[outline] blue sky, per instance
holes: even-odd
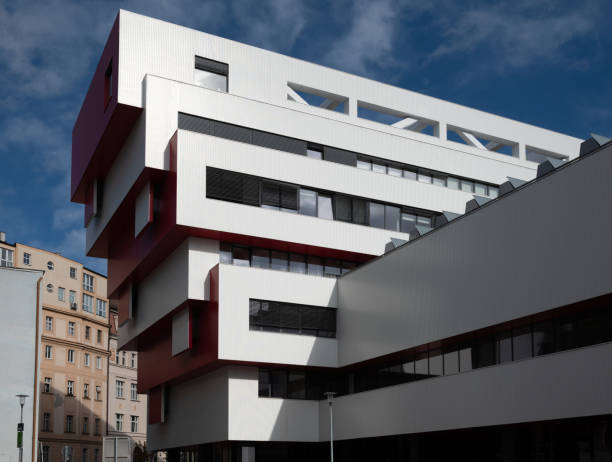
[[[612,36],[609,32],[610,1],[600,0],[578,2],[517,0],[509,2],[384,0],[354,1],[241,0],[233,1],[178,0],[92,1],[16,1],[0,0],[0,230],[6,231],[10,242],[18,241],[61,253],[105,274],[106,261],[85,257],[81,205],[69,203],[69,180],[72,127],[118,8],[126,9],[286,54],[504,116],[583,138],[594,132],[612,136]]]

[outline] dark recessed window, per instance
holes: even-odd
[[[197,85],[217,91],[228,92],[228,64],[201,57],[195,56],[194,80]]]

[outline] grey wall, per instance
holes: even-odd
[[[169,396],[169,415],[166,423],[148,425],[148,435],[149,449],[153,450],[207,443],[215,441],[224,441],[228,439],[228,368],[226,367],[172,387]]]
[[[37,282],[44,272],[0,267],[0,324],[2,331],[0,338],[0,363],[3,372],[0,376],[0,445],[0,462],[13,462],[18,460],[17,437],[16,428],[20,415],[20,408],[16,394],[28,394],[24,408],[23,462],[32,462],[32,445],[33,431],[36,432],[34,416],[34,410],[38,415],[38,409],[33,408],[34,386],[39,377],[35,364],[37,339],[36,330],[36,315],[40,307],[37,303]]]
[[[609,362],[612,357],[612,342],[471,371],[454,375],[424,380],[336,398],[333,409],[335,439],[346,439],[453,429],[595,415],[612,413],[612,369]],[[329,410],[326,402],[321,400],[319,416],[320,440],[329,440]]]
[[[600,295],[612,292],[612,216],[610,205],[612,194],[612,147],[561,170],[478,210],[342,277],[339,282],[338,336],[340,366],[375,357]]]

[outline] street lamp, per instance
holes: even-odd
[[[333,415],[332,408],[334,396],[338,393],[334,392],[326,392],[324,393],[326,396],[328,401],[330,412],[330,444],[331,458],[331,462],[335,461],[334,460],[333,439]]]
[[[23,394],[19,394],[15,396],[18,397],[20,406],[20,421],[18,424],[17,429],[18,433],[17,438],[17,446],[19,450],[19,462],[22,462],[23,456],[23,432],[24,428],[23,419],[23,409],[26,399],[28,395]]]

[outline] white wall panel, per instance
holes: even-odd
[[[220,264],[219,269],[219,359],[256,362],[333,367],[337,367],[337,339],[310,336],[249,330],[249,298],[337,308],[336,279],[271,270]]]

